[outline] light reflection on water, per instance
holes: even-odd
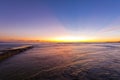
[[[78,43],[76,44],[53,44],[49,43],[51,44],[38,44],[32,49],[23,53],[16,55],[0,63],[0,79],[5,80],[21,80],[23,79],[28,80],[32,79],[33,80],[120,80],[120,43],[113,43],[87,44]]]

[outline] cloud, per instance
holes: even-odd
[[[120,17],[119,17],[112,22],[110,23],[112,24],[110,24],[98,32],[103,33],[107,33],[111,32],[120,31]]]
[[[118,26],[108,27],[102,30],[101,32],[106,32],[104,33],[110,32],[119,31],[120,29],[120,25]]]

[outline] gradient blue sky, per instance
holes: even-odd
[[[14,39],[15,40],[28,39],[35,40],[50,39],[58,37],[68,36],[87,37],[95,39],[101,39],[101,38],[109,40],[110,39],[120,39],[120,0],[0,0],[0,40],[6,40],[4,39],[10,40]]]

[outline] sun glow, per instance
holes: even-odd
[[[60,37],[53,39],[53,41],[58,42],[87,42],[91,41],[91,39],[87,37],[78,37],[71,36],[67,37]]]

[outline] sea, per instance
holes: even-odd
[[[120,43],[34,43],[29,43],[30,44],[34,46],[33,48],[4,60],[5,61],[0,62],[0,80],[120,80]],[[0,50],[4,50],[10,48],[22,46],[24,45],[28,45],[28,43],[5,43],[0,43]]]

